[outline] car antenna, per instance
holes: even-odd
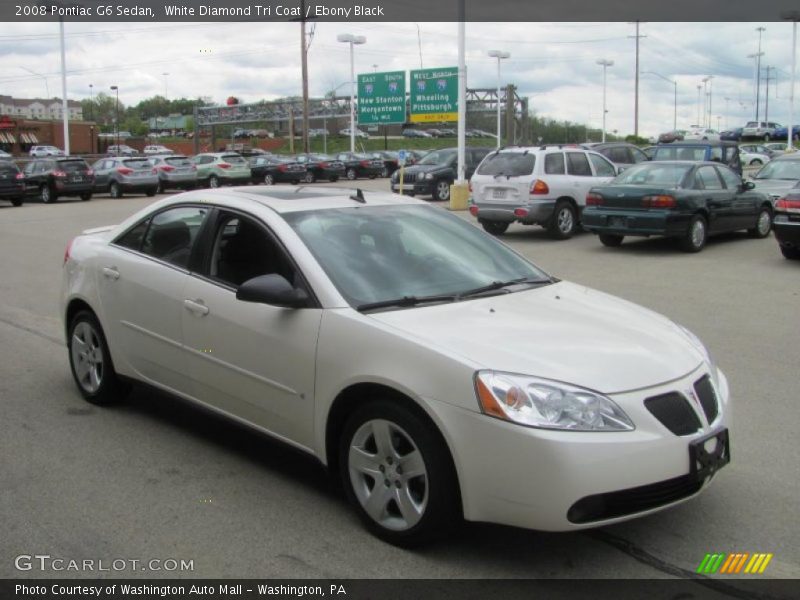
[[[349,198],[357,202],[364,204],[366,203],[366,201],[364,197],[363,192],[360,188],[357,188],[355,194],[350,194]]]

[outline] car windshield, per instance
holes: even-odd
[[[624,171],[613,180],[612,184],[647,185],[653,185],[671,188],[677,188],[683,180],[686,174],[692,167],[691,165],[681,164],[664,164],[644,163],[629,168]]]
[[[800,180],[800,159],[794,159],[792,160],[775,160],[768,163],[755,175],[755,179],[770,179],[793,180]]]
[[[414,205],[410,206],[377,206],[318,210],[289,213],[283,216],[307,246],[345,299],[354,307],[397,299],[459,294],[499,282],[508,282],[516,280],[551,281],[547,275],[505,246],[461,219],[434,207]]]
[[[452,150],[448,151],[434,151],[424,156],[421,160],[416,163],[419,165],[438,165],[447,163],[455,156],[456,152]]]
[[[478,168],[477,173],[481,175],[515,177],[533,174],[535,162],[535,155],[527,153],[511,152],[504,152],[502,153],[494,153],[485,158]]]

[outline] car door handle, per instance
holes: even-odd
[[[109,279],[115,280],[119,279],[120,275],[119,271],[114,267],[104,267],[102,271],[104,276]]]
[[[195,300],[185,299],[184,304],[185,308],[194,314],[200,316],[206,316],[209,312],[209,308],[200,300]]]

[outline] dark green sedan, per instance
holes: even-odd
[[[582,224],[586,230],[597,234],[605,246],[620,246],[625,236],[664,236],[676,238],[682,250],[689,252],[699,252],[704,247],[709,234],[742,230],[746,230],[751,237],[762,238],[769,235],[772,223],[772,205],[768,196],[754,190],[752,182],[744,182],[740,176],[725,165],[714,162],[665,161],[639,164],[626,170],[607,185],[592,188],[586,198],[586,207],[582,214]]]

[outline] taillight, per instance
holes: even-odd
[[[125,167],[120,167],[116,169],[118,173],[125,176],[130,175],[133,173],[133,169],[132,169]]]
[[[227,169],[231,168],[231,165],[227,163],[221,162],[222,163],[218,163],[218,166],[223,169]]]
[[[516,217],[522,218],[528,216],[528,210],[524,208],[516,208],[513,213]]]
[[[15,179],[19,180],[23,180],[25,179],[25,175],[21,172],[15,175]]]
[[[86,172],[86,176],[94,176],[95,173],[94,173],[93,169],[88,169]]]
[[[68,243],[65,249],[63,263],[64,265],[69,260],[70,256],[71,247],[72,247],[74,241],[73,237]]]
[[[175,167],[168,165],[163,165],[159,167],[162,171],[169,172],[175,170]]]
[[[651,196],[646,196],[642,198],[641,203],[644,208],[674,208],[676,205],[676,201],[674,197],[667,195],[655,195]]]
[[[534,195],[547,194],[549,193],[549,188],[547,184],[542,180],[536,179],[531,186],[530,190],[530,194]]]
[[[479,211],[479,207],[476,205],[472,205],[469,207],[469,211],[472,216],[476,216],[477,217]]]
[[[776,201],[775,208],[778,209],[784,210],[788,212],[800,212],[800,199],[795,199],[781,198]]]
[[[56,170],[52,173],[54,177],[60,177],[58,178],[67,177],[67,173],[61,170]]]
[[[586,195],[586,206],[599,206],[603,204],[603,197],[599,194],[591,192]]]
[[[327,162],[322,162],[318,165],[322,168],[327,168],[331,165]]]
[[[155,175],[159,172],[158,171],[155,167],[151,169],[151,173]]]
[[[282,172],[286,172],[288,167],[284,164],[278,165],[278,170]]]
[[[369,167],[371,163],[370,162],[369,160],[365,160],[360,162],[361,166],[365,167]]]

